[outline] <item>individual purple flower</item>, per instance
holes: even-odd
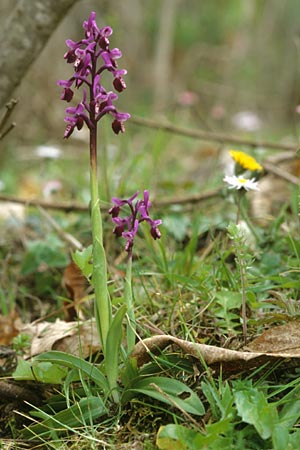
[[[73,64],[74,72],[71,78],[67,80],[60,80],[56,83],[63,88],[61,99],[68,102],[72,101],[74,94],[74,88],[79,88],[83,85],[88,86],[84,93],[84,98],[73,112],[68,107],[66,111],[67,115],[65,119],[67,126],[64,135],[65,139],[71,135],[76,126],[79,130],[85,123],[91,130],[107,113],[113,117],[112,126],[113,131],[117,134],[125,131],[124,122],[130,118],[130,114],[118,111],[113,103],[118,99],[118,95],[112,91],[107,91],[102,84],[101,77],[103,71],[107,70],[112,74],[113,78],[112,85],[115,91],[120,93],[127,88],[123,76],[128,72],[124,69],[119,69],[116,60],[122,56],[121,51],[117,48],[109,49],[110,42],[109,37],[113,31],[110,27],[98,28],[96,21],[96,12],[91,12],[88,20],[83,22],[83,27],[85,31],[85,38],[76,42],[70,39],[65,42],[69,49],[64,56],[68,64]],[[86,90],[89,94],[89,100],[86,99]]]
[[[89,126],[91,126],[90,121],[86,113],[85,112],[85,94],[84,92],[83,102],[78,104],[77,107],[68,107],[66,110],[66,114],[67,114],[64,120],[67,124],[64,135],[65,138],[68,138],[73,132],[75,128],[76,127],[79,131],[83,126],[85,121]]]
[[[137,200],[134,205],[133,201],[138,197],[138,191],[128,199],[120,199],[114,196],[112,200],[115,205],[110,208],[109,212],[115,225],[113,232],[117,237],[123,237],[126,241],[125,250],[131,255],[134,242],[134,239],[137,233],[139,224],[145,220],[150,226],[150,233],[154,240],[161,238],[161,234],[158,228],[163,222],[160,220],[154,220],[149,217],[149,209],[151,205],[149,199],[149,193],[146,189],[142,200]],[[128,216],[120,217],[121,209],[127,205],[130,213]]]

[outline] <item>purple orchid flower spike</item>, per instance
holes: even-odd
[[[121,51],[117,48],[109,49],[110,42],[109,37],[113,31],[110,27],[98,28],[96,21],[96,12],[91,12],[88,20],[83,22],[83,27],[85,31],[85,38],[77,42],[69,39],[65,42],[69,49],[64,56],[68,64],[73,64],[74,74],[67,80],[60,80],[56,83],[63,88],[61,99],[68,102],[72,101],[74,94],[74,88],[79,88],[83,85],[87,85],[87,90],[84,90],[84,98],[75,109],[67,108],[65,121],[67,122],[67,126],[64,135],[66,139],[72,134],[75,128],[81,129],[84,123],[91,129],[106,115],[110,115],[113,117],[112,126],[114,133],[125,132],[124,122],[130,118],[130,114],[118,111],[113,103],[118,99],[118,95],[114,92],[106,90],[102,84],[101,77],[103,71],[109,71],[113,77],[112,88],[119,93],[126,89],[126,84],[123,77],[127,72],[125,69],[119,69],[116,60],[122,56]],[[86,91],[89,92],[90,98],[86,101]]]
[[[150,226],[150,233],[153,239],[158,239],[162,236],[158,228],[162,223],[161,219],[155,220],[151,219],[149,215],[149,209],[151,205],[149,198],[149,192],[145,189],[143,200],[137,200],[134,205],[133,201],[138,197],[138,191],[128,199],[120,199],[114,196],[112,200],[115,205],[110,208],[109,212],[115,225],[113,232],[117,237],[123,237],[126,241],[125,250],[131,255],[135,237],[137,233],[139,224],[145,220]],[[120,217],[121,210],[126,204],[129,208],[130,213],[128,216]]]

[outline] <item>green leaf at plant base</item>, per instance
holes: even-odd
[[[20,359],[18,362],[18,366],[13,374],[14,380],[33,380],[44,383],[57,384],[61,384],[66,376],[67,374],[67,369],[63,368],[59,365],[51,362],[43,362],[33,361],[33,363]]]
[[[106,357],[105,364],[107,377],[108,381],[111,391],[115,390],[117,385],[117,380],[119,376],[119,354],[122,338],[123,333],[122,326],[122,322],[127,310],[127,305],[123,304],[119,309],[115,315],[109,329],[107,337],[106,346]],[[115,401],[118,401],[117,395],[116,391],[112,392]]]
[[[93,267],[91,262],[92,256],[92,245],[91,245],[81,251],[77,250],[73,253],[72,258],[73,260],[80,269],[85,276],[86,278],[90,279],[90,278],[92,274]]]
[[[289,431],[286,427],[279,424],[274,427],[274,428],[272,432],[272,441],[274,450],[284,450],[291,449],[294,447],[289,447]]]
[[[135,358],[128,357],[124,363],[124,367],[121,371],[121,379],[125,389],[131,384],[134,379],[138,378],[139,374],[139,371],[137,363],[137,359]]]
[[[130,400],[130,394],[135,393],[146,395],[172,406],[176,406],[191,414],[198,415],[203,415],[205,412],[204,406],[198,396],[186,385],[178,380],[165,377],[146,377],[134,381],[134,387],[128,390],[124,397],[124,399]],[[156,385],[158,389],[154,389]]]
[[[55,433],[61,434],[62,431],[66,431],[68,430],[73,431],[72,428],[84,425],[87,423],[92,426],[91,420],[96,420],[107,412],[107,411],[101,398],[92,395],[91,397],[82,399],[77,403],[66,409],[57,413],[52,416],[42,411],[43,410],[32,411],[30,415],[45,419],[40,423],[28,427],[23,433],[23,437],[28,439],[40,437],[47,438],[51,437]]]
[[[266,439],[270,438],[275,427],[278,423],[278,413],[275,405],[268,403],[263,393],[254,388],[248,387],[250,388],[233,392],[239,416],[241,417],[244,422],[253,425],[262,439]]]
[[[106,393],[110,390],[106,378],[103,374],[95,365],[76,356],[68,354],[63,352],[55,351],[50,351],[44,353],[40,355],[35,358],[36,361],[46,361],[54,363],[59,364],[66,367],[79,370],[83,373]]]

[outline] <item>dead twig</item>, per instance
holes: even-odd
[[[0,140],[1,140],[16,126],[16,122],[12,122],[4,131],[2,131],[7,123],[10,116],[18,102],[18,100],[14,99],[13,99],[5,105],[6,109],[3,115],[0,120]]]
[[[139,125],[150,128],[164,130],[173,133],[193,138],[200,139],[208,141],[212,141],[220,143],[225,144],[243,145],[256,148],[257,147],[262,147],[270,149],[279,150],[291,150],[296,152],[299,148],[299,146],[295,144],[294,145],[284,144],[278,144],[273,142],[256,140],[245,139],[221,133],[203,131],[201,130],[194,130],[186,128],[176,126],[166,122],[152,120],[139,117],[131,117],[130,122],[134,124]]]
[[[89,207],[86,205],[74,202],[55,202],[57,203],[42,200],[40,199],[31,199],[15,196],[3,194],[0,194],[0,201],[15,203],[21,204],[29,206],[39,206],[45,209],[60,210],[67,212],[79,211],[85,212],[89,211]]]
[[[0,194],[0,201],[16,203],[25,205],[30,206],[42,207],[44,209],[57,210],[61,210],[65,212],[89,212],[89,206],[78,203],[64,202],[50,202],[38,199],[30,199],[4,194]],[[175,198],[165,199],[158,201],[153,201],[152,205],[157,208],[179,204],[184,204],[197,203],[220,195],[221,188],[195,195],[188,196],[180,198]],[[101,206],[101,210],[104,212],[107,212],[109,208],[108,206]]]
[[[265,162],[263,165],[264,169],[268,172],[273,174],[291,183],[292,184],[299,185],[299,178],[292,174],[284,170],[270,162]]]
[[[83,245],[73,236],[69,233],[66,233],[54,219],[40,206],[39,205],[37,206],[40,212],[43,216],[50,224],[53,228],[62,238],[64,240],[71,245],[74,249],[79,250],[83,250]]]
[[[187,420],[195,425],[197,429],[201,428],[197,421],[188,413],[175,401],[165,392],[158,386],[154,383],[150,383],[150,386],[155,390],[161,395],[170,403],[175,407],[180,410],[182,414],[186,417]]]

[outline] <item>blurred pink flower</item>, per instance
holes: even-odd
[[[177,102],[182,106],[193,106],[198,103],[199,98],[197,93],[190,91],[187,90],[180,93],[179,94],[177,98]]]

